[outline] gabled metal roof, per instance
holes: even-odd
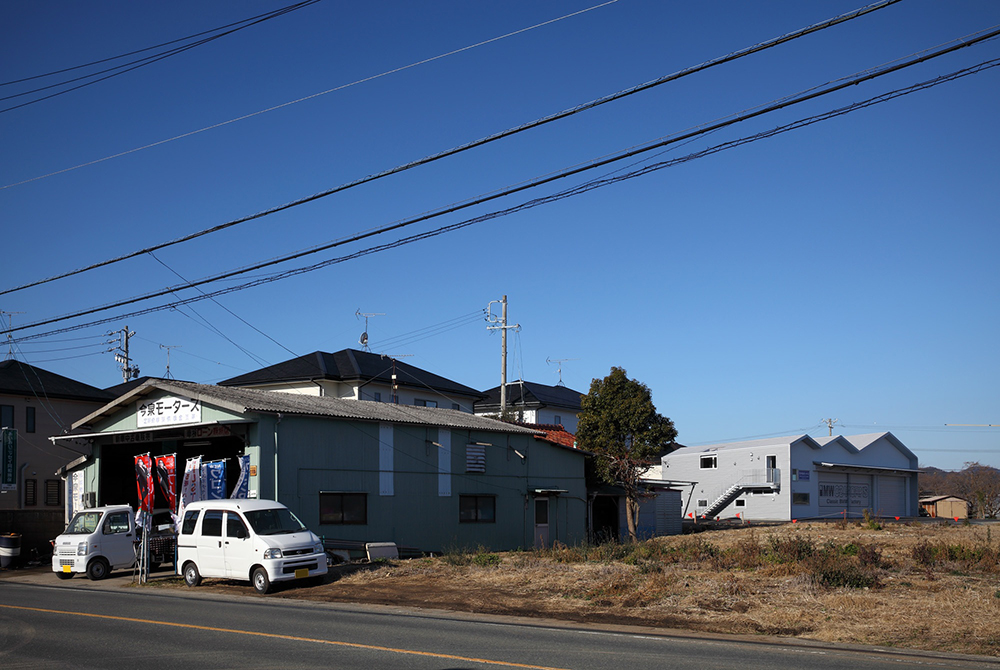
[[[73,424],[74,429],[93,424],[98,419],[111,415],[133,401],[157,391],[171,393],[190,398],[240,414],[258,413],[295,415],[405,424],[505,433],[529,434],[536,435],[538,431],[455,410],[423,407],[266,391],[236,387],[225,387],[172,380],[152,379]]]

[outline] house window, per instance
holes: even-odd
[[[472,444],[468,444],[466,448],[466,472],[486,473],[486,458],[485,445]]]
[[[381,402],[381,393],[379,392],[375,392],[373,393],[374,399],[374,401],[379,402]]]
[[[717,469],[717,458],[716,454],[711,456],[700,456],[700,469]]]
[[[418,399],[414,399],[414,406],[430,407],[434,408],[438,407],[438,402],[434,400]]]
[[[367,494],[362,492],[320,492],[319,496],[320,512],[320,524],[355,525],[362,525],[367,524]]]
[[[14,407],[11,405],[0,405],[0,427],[7,428],[14,428]]]
[[[558,425],[562,425],[561,415],[554,415],[554,424]]]
[[[495,523],[496,519],[495,508],[495,504],[496,500],[495,496],[485,495],[459,495],[459,521],[462,523]]]
[[[29,405],[26,409],[26,433],[32,433],[36,432],[36,408]]]
[[[461,409],[460,404],[458,403],[452,403],[451,409],[460,411]]]
[[[810,496],[809,492],[801,493],[792,492],[792,503],[798,505],[806,505],[810,504]]]
[[[697,507],[702,507],[700,508],[707,507],[708,503],[707,499],[698,499],[697,502]]]
[[[24,481],[25,497],[24,504],[27,506],[37,506],[37,479],[27,479]]]
[[[735,501],[735,506],[738,507],[745,507],[746,505],[746,500],[744,499],[739,499]]]
[[[46,480],[45,485],[45,506],[59,506],[62,504],[61,495],[62,489],[61,480]]]

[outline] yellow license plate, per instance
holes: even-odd
[[[302,568],[300,569],[296,569],[294,574],[296,579],[307,578],[309,573],[308,568]]]
[[[71,566],[69,565],[63,565],[62,568],[62,572],[66,573],[70,573],[71,571]]]

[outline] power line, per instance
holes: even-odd
[[[1,295],[40,285],[126,260],[147,253],[185,242],[241,224],[312,202],[339,192],[448,157],[600,106],[758,52],[858,17],[896,3],[901,0],[884,0],[879,2],[735,52],[702,63],[657,79],[563,111],[415,161],[408,163],[266,210],[205,229],[188,235],[63,273],[8,289],[0,290]]]
[[[294,10],[308,3],[299,3],[288,7],[252,17],[180,38],[141,49],[79,65],[69,67],[42,74],[30,76],[5,82],[0,82],[0,86],[6,86],[56,75],[113,61],[192,39],[230,28],[241,24],[268,16],[277,12]]]
[[[8,329],[13,332],[37,327],[128,305],[173,293],[184,288],[199,286],[292,260],[428,220],[536,187],[708,133],[730,125],[817,98],[912,66],[1000,35],[1000,30],[994,30],[972,39],[964,39],[955,45],[850,79],[842,80],[839,84],[751,111],[697,130],[674,136],[500,191],[399,222],[299,252],[192,282],[101,306]],[[131,313],[139,315],[168,308],[175,304],[184,304],[274,281],[449,232],[481,222],[566,198],[619,182],[807,126],[985,70],[1000,64],[1000,59],[996,59],[884,94],[750,136],[723,143],[686,156],[653,164],[625,174],[591,181],[557,193],[484,215],[312,265],[286,271],[243,284],[187,299],[168,305]],[[68,332],[63,328],[46,334]],[[95,325],[106,322],[101,320],[86,325]]]
[[[205,38],[191,44],[173,48],[163,53],[145,57],[132,62],[87,75],[28,91],[0,98],[0,100],[7,100],[65,85],[97,76],[101,74],[111,73],[88,82],[0,110],[0,113],[8,112],[81,89],[154,63],[195,48],[248,27],[315,3],[321,0],[307,0],[305,1],[264,15],[260,18],[242,26],[228,30],[220,34]]]
[[[610,0],[607,2],[499,36],[399,67],[326,90],[255,112],[247,114],[179,135],[97,159],[81,164],[4,186],[0,186],[0,190],[21,185],[117,158],[198,134],[316,98],[431,62],[482,46],[597,9],[614,3],[619,0]]]

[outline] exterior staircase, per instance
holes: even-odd
[[[729,487],[720,495],[702,512],[701,517],[710,519],[715,517],[740,496],[746,493],[772,493],[780,490],[780,470],[776,468],[767,468],[763,470],[755,470],[744,473],[740,480]]]

